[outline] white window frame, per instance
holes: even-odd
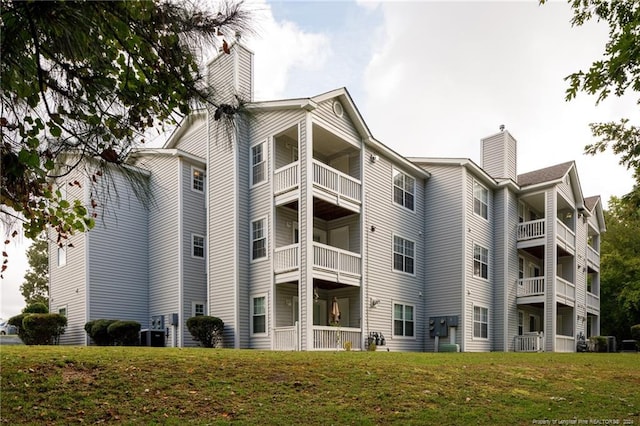
[[[392,333],[392,337],[397,339],[416,340],[416,323],[417,325],[416,316],[416,309],[414,304],[398,301],[392,301],[392,322],[391,327]],[[406,336],[406,323],[410,321],[413,325],[413,336]],[[402,321],[403,325],[403,329],[402,334],[396,334],[395,325],[396,321]],[[396,305],[402,306],[402,318],[396,318]],[[411,307],[412,311],[412,319],[407,321],[406,316],[406,307]]]
[[[483,185],[478,181],[474,179],[473,182],[473,210],[474,214],[486,220],[490,219],[489,218],[489,190]],[[481,189],[481,193],[484,197],[484,200],[477,196],[477,189]],[[476,200],[479,205],[479,211],[476,210]],[[483,206],[486,216],[482,214],[483,212]]]
[[[525,271],[526,262],[524,257],[520,256],[518,258],[518,277],[519,279],[523,279],[526,278]]]
[[[490,276],[490,265],[489,250],[485,247],[479,244],[475,243],[473,245],[473,276],[480,279],[488,281]],[[483,264],[486,265],[486,271],[487,276],[483,277],[481,273]],[[486,262],[482,262],[482,250],[486,250]],[[476,262],[480,263],[480,274],[476,274]],[[476,248],[479,248],[481,250],[479,259],[476,259]]]
[[[58,267],[62,267],[66,266],[67,262],[67,246],[58,246],[57,251],[57,265]]]
[[[251,332],[252,336],[267,336],[269,328],[268,324],[268,320],[269,302],[267,293],[253,294],[250,299],[250,322]],[[254,317],[259,316],[257,315],[264,316],[264,331],[256,332],[254,328]],[[256,314],[255,309],[255,300],[260,298],[264,298],[264,313]]]
[[[59,306],[56,308],[56,312],[60,315],[62,315],[68,318],[68,305],[66,304],[64,305]],[[63,311],[64,309],[64,314],[60,311]]]
[[[204,259],[206,255],[206,243],[205,238],[203,235],[191,233],[191,257],[195,259]],[[200,256],[196,255],[195,251],[196,247],[196,238],[198,238],[202,239],[202,256]]]
[[[490,315],[489,308],[485,306],[473,304],[473,330],[472,335],[474,340],[489,340],[490,336]],[[482,324],[486,324],[486,337],[482,337]],[[480,336],[476,336],[476,323],[480,324]],[[486,310],[486,322],[482,322],[482,310]],[[476,318],[476,309],[480,309],[480,318],[478,321]]]
[[[195,166],[191,166],[191,191],[198,193],[204,193],[206,181],[206,175],[204,170]],[[196,188],[196,183],[199,185],[201,181],[202,188],[200,189]]]
[[[392,167],[392,200],[393,204],[400,206],[407,210],[415,213],[416,197],[416,185],[417,179],[411,176],[399,169]],[[397,202],[395,198],[396,188],[402,191],[403,196],[402,199],[402,203]],[[407,191],[405,187],[407,183],[407,177],[413,181],[413,185],[412,192]],[[407,207],[406,194],[410,194],[412,197],[412,208]],[[398,174],[404,177],[402,178],[403,187],[398,186],[395,181]]]
[[[393,272],[401,273],[406,274],[412,276],[416,276],[416,242],[397,234],[392,234],[392,268]],[[409,242],[413,244],[413,256],[409,256],[403,251],[407,248],[404,243],[402,245],[403,249],[402,253],[395,251],[396,245],[395,243],[396,237],[405,242]],[[396,254],[403,256],[403,270],[397,269],[395,267],[395,258]],[[412,258],[412,272],[407,272],[404,268],[406,265],[406,258]]]
[[[203,301],[192,301],[192,317],[199,316],[205,316],[206,314],[206,303]],[[197,312],[196,307],[199,305],[201,305],[203,309],[202,308],[202,313],[201,315],[197,315]]]
[[[268,181],[267,170],[268,172],[267,161],[267,139],[258,143],[254,144],[250,147],[249,155],[250,165],[250,187],[256,187],[262,185]],[[256,169],[258,166],[262,168],[263,175],[261,180],[257,182],[254,182],[255,176],[254,174]],[[254,149],[258,148],[259,146],[262,151],[261,156],[261,161],[254,163]]]
[[[250,226],[250,256],[251,262],[262,261],[268,259],[268,223],[267,216],[257,218],[251,221]],[[264,256],[254,258],[254,244],[256,241],[264,239]],[[263,237],[258,239],[254,239],[254,224],[261,221],[263,222]]]

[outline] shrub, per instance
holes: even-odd
[[[115,345],[124,346],[134,346],[139,344],[139,335],[141,327],[140,323],[133,321],[122,321],[118,320],[111,323],[107,328],[108,335],[112,338]]]
[[[23,321],[26,316],[31,314],[22,313],[8,319],[7,323],[16,327],[19,338],[26,344],[27,340],[29,340],[28,334],[25,330],[23,326]]]
[[[50,345],[57,344],[60,336],[64,333],[67,322],[67,317],[57,314],[31,313],[33,314],[26,314],[22,322],[24,332],[20,337],[26,345]]]
[[[197,317],[192,317],[187,320],[186,324],[189,331],[195,340],[199,342],[201,346],[211,348],[216,347],[222,339],[222,336],[224,324],[220,318],[209,316],[195,316]]]
[[[640,324],[636,324],[631,327],[631,336],[632,338],[640,343]]]
[[[114,344],[114,339],[109,335],[108,331],[108,327],[117,320],[98,319],[87,322],[84,327],[85,330],[90,337],[97,346],[109,346]]]
[[[604,336],[593,336],[588,339],[594,344],[594,351],[597,352],[606,352],[607,350],[607,338]]]
[[[25,307],[22,312],[24,314],[34,313],[43,314],[49,313],[49,311],[48,306],[41,302],[36,302]]]

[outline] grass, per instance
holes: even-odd
[[[548,420],[557,424],[640,424],[640,355],[628,354],[404,353],[370,352],[276,352],[197,349],[98,347],[14,347],[1,347],[1,404],[0,421],[4,424],[62,424],[85,423],[162,424],[222,424],[233,421],[243,424],[513,424],[534,424],[536,420]]]

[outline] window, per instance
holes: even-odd
[[[197,258],[204,258],[204,253],[205,241],[204,237],[200,235],[192,234],[192,257]]]
[[[474,326],[473,337],[477,338],[488,339],[488,308],[478,306],[474,306]]]
[[[62,267],[66,265],[67,261],[66,245],[58,248],[57,252],[58,256],[58,264],[57,262],[58,267]]]
[[[414,306],[394,303],[394,314],[393,318],[394,324],[393,331],[393,335],[397,337],[414,337]]]
[[[393,270],[407,273],[414,274],[414,260],[415,256],[414,251],[415,244],[413,241],[407,240],[397,236],[393,236]]]
[[[252,222],[251,227],[252,253],[252,260],[254,260],[262,258],[266,258],[267,254],[267,250],[266,225],[266,219],[262,218]]]
[[[394,202],[410,210],[414,211],[415,179],[395,169],[393,171],[393,192]]]
[[[58,308],[58,313],[59,315],[67,317],[67,306],[63,306]]]
[[[205,314],[205,304],[202,302],[194,302],[196,301],[192,302],[192,315],[193,317],[200,316],[204,316]]]
[[[192,190],[198,192],[204,192],[205,178],[205,174],[203,170],[193,167],[191,168],[192,176]]]
[[[266,164],[264,152],[264,142],[261,143],[256,145],[251,148],[251,175],[252,173],[251,180],[252,185],[256,185],[266,180]]]
[[[266,298],[265,294],[260,296],[254,297],[252,299],[251,311],[252,321],[252,334],[262,334],[266,333],[267,328],[266,317]]]
[[[484,219],[488,219],[488,190],[476,181],[474,181],[474,213],[484,218]]]
[[[518,208],[518,221],[519,223],[523,223],[525,220],[525,207],[524,203],[520,202],[519,201]]]
[[[473,263],[474,270],[473,272],[474,276],[479,277],[484,279],[488,279],[488,250],[485,248],[474,243],[474,265]]]
[[[520,279],[524,279],[525,262],[524,259],[525,258],[519,257],[518,270],[518,278]]]
[[[524,334],[524,312],[522,311],[518,311],[518,335],[520,335],[520,336]]]

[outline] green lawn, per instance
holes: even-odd
[[[244,424],[532,424],[548,419],[551,424],[640,424],[640,354],[630,354],[400,353],[374,352],[275,352],[197,349],[99,347],[44,347],[7,346],[0,348],[1,372],[1,424],[62,424],[107,422],[133,424],[216,424],[234,421]]]

